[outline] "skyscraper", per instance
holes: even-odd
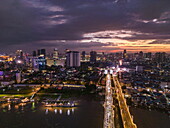
[[[123,59],[127,58],[127,55],[126,48],[123,53]]]
[[[46,50],[44,49],[38,49],[38,56],[43,55],[45,58],[46,56]]]
[[[90,62],[95,63],[96,62],[96,58],[97,54],[96,51],[91,51],[90,54]]]
[[[17,50],[16,53],[16,58],[19,59],[23,59],[23,51],[21,50]]]
[[[82,60],[85,61],[86,52],[84,50],[82,53]]]
[[[66,53],[66,66],[69,67],[79,67],[80,65],[80,53],[77,51],[70,51]]]
[[[39,49],[37,51],[39,57],[41,53],[41,50]]]
[[[56,47],[53,52],[53,59],[58,59],[58,49]]]
[[[46,57],[46,50],[45,49],[41,49],[41,55],[45,55],[43,56]]]
[[[33,51],[33,57],[36,57],[36,51]]]
[[[141,50],[139,53],[139,58],[142,59],[144,54]]]

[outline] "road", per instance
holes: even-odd
[[[112,93],[113,95],[112,91],[111,80],[111,75],[109,74],[107,74],[106,79],[106,92],[105,96],[104,111],[104,126],[102,127],[107,128],[115,128],[114,119],[114,113],[113,102],[113,98]]]
[[[126,99],[124,98],[124,94],[122,92],[121,86],[119,82],[117,77],[113,75],[113,80],[115,87],[118,101],[120,110],[123,123],[124,128],[137,128],[136,124],[134,124],[133,119],[133,118],[130,113],[129,110],[129,109],[126,103]]]
[[[30,96],[30,100],[32,100],[36,94],[41,88],[42,87],[38,87],[34,89],[34,92],[30,93],[31,97]]]

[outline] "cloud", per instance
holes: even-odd
[[[148,44],[168,44],[166,45],[170,44],[170,39],[168,40],[156,40]]]
[[[114,39],[118,39],[124,41],[153,40],[157,40],[170,39],[170,7],[169,9],[170,1],[168,0],[101,0],[40,0],[1,0],[0,9],[0,29],[1,27],[0,36],[0,45],[4,48],[15,46],[23,46],[27,45],[30,46],[34,45],[37,47],[56,47],[63,47],[72,48],[73,46],[78,49],[86,49],[86,46],[94,47],[97,51],[99,48],[104,49],[103,45],[108,45],[107,42],[111,42],[110,46],[114,43],[116,46],[116,42],[110,40]],[[61,44],[62,40],[65,40],[65,45]],[[92,33],[96,33],[92,36],[84,36],[87,35],[91,35]],[[44,40],[48,42],[44,45]],[[98,39],[99,41],[94,41],[94,39]],[[54,43],[49,43],[54,41]],[[99,42],[95,44],[94,42]],[[93,42],[90,42],[91,39]],[[102,40],[107,39],[104,41]],[[93,46],[96,45],[97,47]]]

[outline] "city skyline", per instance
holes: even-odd
[[[170,52],[170,15],[169,0],[148,0],[105,0],[107,1],[99,0],[76,0],[72,1],[68,0],[63,1],[59,0],[45,0],[41,1],[37,0],[1,0],[0,9],[1,22],[0,25],[1,30],[0,35],[1,52],[12,52],[18,49],[23,49],[24,51],[28,51],[32,48],[36,49],[41,48],[52,49],[56,47],[60,50],[64,50],[66,48],[73,50],[86,51],[94,50],[98,52],[119,52],[125,49],[129,52],[137,52],[141,51],[146,52]]]
[[[167,128],[170,124],[169,120],[170,118],[170,0],[0,0],[0,116],[0,127],[5,128],[104,128]]]

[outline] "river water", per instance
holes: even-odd
[[[102,128],[103,124],[103,107],[100,101],[85,100],[81,100],[83,101],[80,101],[79,106],[74,108],[47,108],[43,107],[38,103],[33,103],[35,102],[25,105],[19,105],[15,106],[7,104],[0,108],[0,128]]]
[[[0,111],[0,128],[102,128],[103,126],[103,120],[104,112],[102,104],[100,101],[88,100],[84,100],[84,99],[79,102],[79,106],[74,108],[48,108],[44,107],[39,103],[37,103],[33,102],[25,105],[23,104],[19,105],[1,104]],[[130,110],[134,118],[134,122],[137,124],[138,128],[169,128],[170,124],[170,119],[167,114],[155,111],[150,111],[138,108],[134,108],[130,107]]]
[[[170,128],[170,119],[167,114],[153,110],[151,111],[139,108],[130,108],[131,114],[132,114],[134,118],[134,122],[137,124],[138,128]]]

